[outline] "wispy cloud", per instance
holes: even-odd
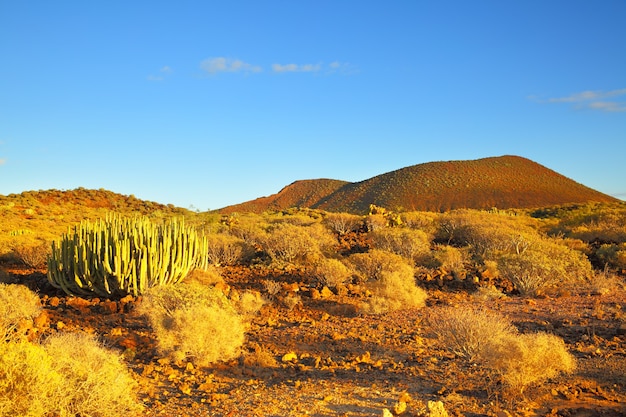
[[[200,65],[203,70],[210,74],[216,74],[222,72],[240,72],[249,73],[262,72],[262,67],[245,62],[240,60],[223,57],[211,57],[202,61]]]
[[[331,74],[338,73],[347,74],[357,72],[351,64],[335,61],[329,64],[318,63],[316,64],[294,64],[296,63],[282,64],[276,63],[272,65],[272,70],[277,73],[300,72]]]
[[[7,161],[7,159],[5,158],[0,158],[0,166],[4,165]]]
[[[626,96],[626,88],[607,91],[591,90],[584,91],[572,94],[568,96],[548,98],[548,99],[537,101],[551,103],[570,103],[574,104],[574,107],[580,109],[584,108],[589,109],[607,112],[626,112],[626,102],[617,98],[622,96]]]
[[[290,63],[292,64],[273,64],[271,69],[275,72],[319,72],[322,68],[322,64],[296,64]]]
[[[146,78],[150,81],[163,81],[166,77],[172,73],[173,73],[173,69],[169,66],[163,66],[159,71],[159,75],[155,75],[151,74]]]

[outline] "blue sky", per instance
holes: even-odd
[[[427,1],[118,1],[2,1],[0,8],[0,195],[40,189],[102,188],[144,199],[205,211],[271,194],[297,179],[328,178],[357,181],[407,166],[432,161],[473,159],[510,154],[524,156],[599,191],[626,199],[626,2],[621,0]]]

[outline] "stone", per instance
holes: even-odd
[[[447,417],[449,416],[442,402],[440,401],[428,401],[427,406],[428,412],[428,416],[431,417]]]
[[[298,360],[298,358],[297,354],[293,352],[289,352],[282,356],[281,361],[284,362],[293,362]]]

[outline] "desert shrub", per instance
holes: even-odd
[[[311,236],[309,227],[297,226],[287,223],[281,223],[273,225],[261,239],[261,245],[264,250],[272,259],[275,263],[282,264],[306,264],[320,256],[320,248],[318,242]]]
[[[259,246],[266,230],[269,225],[266,219],[258,215],[250,213],[246,214],[233,217],[237,220],[230,225],[230,233],[235,236],[243,240],[248,244],[252,246]]]
[[[378,249],[374,249],[364,253],[353,254],[348,257],[347,262],[360,278],[360,282],[365,282],[372,295],[366,302],[364,306],[365,312],[375,314],[406,308],[422,307],[427,297],[426,292],[417,286],[415,280],[415,269],[406,259],[399,255]]]
[[[406,228],[386,228],[375,231],[370,235],[374,245],[378,249],[380,249],[397,254],[409,260],[414,263],[420,261],[430,250],[430,240],[427,234],[423,231]]]
[[[592,242],[596,241],[603,242],[623,243],[626,242],[626,205],[623,203],[612,204],[592,203],[580,204],[558,207],[550,209],[538,210],[532,214],[537,217],[548,218],[556,218],[557,224],[550,230],[550,234],[559,235],[580,239],[586,242]]]
[[[326,255],[333,255],[336,253],[337,245],[337,240],[335,235],[326,227],[320,223],[315,223],[305,228],[305,229],[309,235],[314,241],[317,248],[321,254]]]
[[[467,250],[448,245],[437,244],[427,257],[423,257],[423,265],[432,268],[440,268],[446,271],[449,271],[455,274],[463,274],[466,270],[465,266],[469,261],[469,256]]]
[[[243,239],[227,234],[219,233],[221,234],[212,234],[206,235],[208,260],[209,264],[216,266],[234,265],[238,263],[243,259],[250,256],[253,250]]]
[[[519,253],[510,251],[500,253],[496,258],[499,273],[502,277],[510,280],[518,291],[523,295],[536,295],[551,287],[562,286],[576,287],[592,276],[592,268],[590,263],[584,255],[552,240],[544,239],[535,241],[531,247]]]
[[[440,214],[429,212],[406,212],[401,214],[402,223],[408,227],[412,229],[420,230],[426,233],[429,237],[434,236],[437,229],[437,220]]]
[[[367,231],[372,232],[383,229],[388,226],[388,219],[382,214],[369,214],[365,219],[365,224]]]
[[[334,232],[340,235],[346,234],[346,233],[358,231],[361,227],[363,223],[363,217],[358,215],[347,213],[328,213],[324,219],[324,223]]]
[[[22,244],[13,246],[13,251],[17,260],[32,268],[40,268],[46,266],[47,259],[50,253],[50,244],[46,242],[42,242],[38,244]]]
[[[353,274],[352,270],[338,259],[322,257],[314,265],[312,273],[315,278],[320,284],[329,288],[335,288],[351,281]]]
[[[23,285],[11,284],[0,284],[0,336],[5,340],[12,340],[20,338],[25,335],[19,333],[20,326],[25,322],[31,321],[41,313],[41,306],[39,296]]]
[[[219,270],[219,268],[211,266],[206,269],[197,269],[192,271],[185,277],[184,282],[193,282],[198,283],[202,285],[209,286],[214,286],[219,283],[224,283],[224,279]]]
[[[54,368],[53,359],[42,346],[24,341],[19,342],[0,342],[0,417],[42,417],[57,409],[58,392],[63,383],[63,376]]]
[[[221,361],[227,361],[236,357],[244,341],[245,328],[241,318],[227,297],[217,289],[193,282],[171,286],[153,287],[147,291],[139,308],[140,313],[145,314],[156,335],[159,352],[177,361],[190,359],[200,366],[206,366]]]
[[[406,260],[402,256],[386,251],[378,249],[373,249],[364,253],[357,253],[350,255],[347,259],[348,263],[357,274],[358,278],[362,282],[382,279],[382,271],[394,271],[397,265],[408,265]]]
[[[535,333],[533,334],[521,334],[498,339],[488,345],[482,355],[484,363],[491,369],[497,372],[512,394],[523,393],[524,389],[530,385],[540,383],[548,379],[553,378],[562,373],[570,373],[576,368],[575,358],[568,352],[563,340],[554,335],[545,333]]]
[[[420,308],[424,306],[428,294],[415,284],[414,270],[411,266],[404,264],[399,264],[394,270],[388,271],[382,271],[378,280],[368,283],[368,287],[372,293],[372,297],[366,301],[364,311],[373,314],[377,314],[410,308]]]
[[[438,241],[462,247],[469,246],[473,255],[477,260],[481,261],[492,253],[512,248],[516,251],[522,251],[534,240],[539,239],[539,233],[520,218],[498,213],[484,212],[472,210],[460,210],[442,215],[436,237]]]
[[[180,282],[192,269],[199,267],[204,269],[207,265],[207,242],[181,220],[173,219],[164,223],[152,222],[148,217],[133,217],[125,218],[119,215],[112,215],[96,222],[83,221],[71,231],[63,235],[59,242],[53,242],[51,256],[48,261],[48,280],[53,286],[62,290],[69,294],[82,295],[96,294],[108,298],[131,294],[136,296],[153,286]]]
[[[429,319],[430,327],[442,345],[454,354],[471,362],[475,362],[498,375],[511,394],[520,393],[529,385],[540,383],[563,372],[571,372],[575,367],[575,361],[572,355],[568,352],[562,339],[548,333],[519,334],[516,329],[508,320],[498,313],[474,306],[453,306],[433,311]]]
[[[622,243],[618,244],[603,244],[595,251],[595,255],[600,265],[607,265],[613,268],[624,270],[626,269],[626,243]]]
[[[45,341],[44,348],[52,360],[53,369],[63,376],[63,382],[57,392],[58,397],[57,402],[60,408],[59,415],[63,417],[83,416],[102,417],[112,417],[129,414],[140,410],[135,394],[137,385],[129,373],[120,356],[104,348],[90,335],[74,333],[76,334],[59,334],[51,336]]]
[[[250,317],[256,315],[259,311],[267,302],[258,291],[245,291],[241,293],[232,294],[231,300],[235,309],[239,313],[244,317]]]
[[[488,344],[515,333],[516,329],[505,317],[500,314],[478,306],[469,305],[433,309],[428,319],[430,327],[441,343],[452,353],[471,362],[475,362],[481,358]]]

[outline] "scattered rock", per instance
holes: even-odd
[[[428,401],[427,405],[428,415],[430,417],[448,417],[448,414],[442,402],[440,401]]]
[[[298,356],[297,354],[293,352],[289,352],[282,356],[281,361],[284,362],[295,362],[298,360]]]

